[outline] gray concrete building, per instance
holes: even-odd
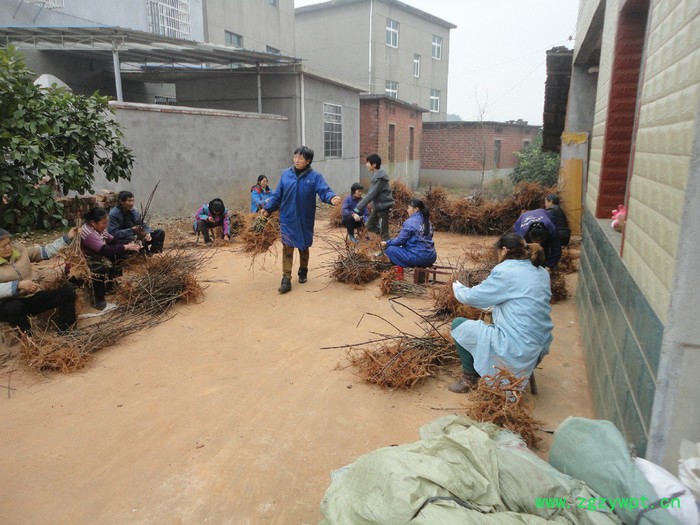
[[[333,0],[295,9],[296,55],[302,57],[311,68],[365,87],[368,93],[385,95],[430,109],[423,117],[426,121],[446,121],[450,30],[456,25],[396,0]]]

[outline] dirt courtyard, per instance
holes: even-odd
[[[461,397],[445,389],[457,370],[405,392],[388,391],[360,382],[345,362],[345,351],[320,348],[370,340],[372,331],[392,332],[380,319],[362,315],[374,312],[407,331],[420,334],[415,315],[394,310],[385,296],[380,298],[377,281],[359,288],[329,282],[320,266],[336,257],[318,234],[342,241],[341,230],[329,230],[325,221],[316,221],[317,238],[311,250],[309,282],[297,284],[295,259],[293,290],[284,296],[277,293],[281,275],[281,257],[257,261],[253,268],[236,243],[217,250],[201,279],[208,280],[203,303],[177,306],[173,318],[148,330],[128,337],[99,352],[91,368],[75,374],[42,376],[21,370],[11,374],[11,391],[0,389],[0,417],[2,421],[0,471],[0,521],[4,524],[266,524],[311,524],[320,522],[319,504],[330,481],[330,472],[379,447],[416,441],[420,425],[443,415],[464,414]],[[537,371],[536,415],[552,430],[569,415],[593,417],[573,297],[553,307],[555,330],[552,351]],[[440,261],[456,260],[468,242],[493,242],[490,238],[437,233],[435,239]],[[573,295],[577,276],[569,276],[569,291]],[[410,305],[430,304],[428,300],[411,299]],[[8,386],[6,374],[0,384]]]

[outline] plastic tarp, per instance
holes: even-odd
[[[618,503],[627,500],[626,508],[620,508],[616,504],[616,512],[625,523],[645,525],[678,525],[677,521],[664,509],[658,505],[651,510],[641,508],[642,497],[647,499],[645,505],[649,506],[663,498],[671,495],[657,495],[640,470],[635,466],[624,438],[612,422],[603,420],[593,420],[569,416],[557,429],[549,454],[549,463],[560,471],[584,481],[594,490],[610,501],[618,497]]]
[[[396,524],[431,525],[478,525],[541,524],[550,523],[596,525],[609,525],[622,523],[614,514],[580,509],[577,505],[578,498],[597,497],[583,483],[562,474],[528,450],[520,438],[491,424],[474,422],[464,417],[447,416],[421,427],[421,439],[414,443],[379,449],[362,456],[332,482],[321,503],[322,525],[392,525]],[[537,498],[566,498],[568,508],[538,508]]]

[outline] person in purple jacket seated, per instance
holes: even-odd
[[[220,198],[215,198],[207,204],[202,204],[195,214],[194,231],[202,233],[206,244],[212,243],[208,230],[220,226],[222,227],[222,236],[225,241],[230,241],[230,219],[229,212]]]
[[[429,209],[420,199],[412,199],[407,206],[409,217],[403,224],[401,232],[397,237],[381,243],[384,252],[394,266],[402,267],[428,267],[435,263],[437,256],[433,240],[433,228],[429,218]]]
[[[120,274],[118,261],[125,258],[129,252],[139,253],[141,247],[136,242],[123,243],[116,240],[107,230],[109,217],[107,211],[103,208],[95,207],[83,215],[84,223],[80,231],[81,239],[81,248],[88,260],[92,274],[93,306],[100,311],[106,307],[105,297],[107,288],[107,282]]]
[[[351,193],[343,200],[341,213],[343,225],[346,227],[349,240],[354,243],[359,242],[355,235],[355,230],[359,230],[363,228],[369,217],[368,209],[366,207],[361,211],[362,216],[354,211],[358,203],[362,199],[362,195],[364,188],[363,184],[355,183],[351,187]]]

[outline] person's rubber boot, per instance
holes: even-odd
[[[394,266],[395,278],[395,280],[400,281],[404,280],[404,268],[401,266]]]
[[[308,268],[300,268],[298,272],[298,279],[299,283],[306,283],[307,281],[308,272]]]
[[[283,277],[281,283],[280,287],[278,288],[278,292],[282,294],[289,292],[292,288],[291,283],[291,279],[288,277]]]
[[[359,240],[353,234],[349,234],[348,236],[350,241],[355,244],[359,243]]]
[[[453,383],[448,386],[448,390],[454,393],[459,393],[461,394],[469,392],[474,389],[475,389],[478,383],[479,377],[478,375],[472,375],[462,372],[461,376],[459,380]]]
[[[93,307],[98,310],[104,310],[107,305],[107,303],[104,297],[100,298],[95,298],[93,302]]]

